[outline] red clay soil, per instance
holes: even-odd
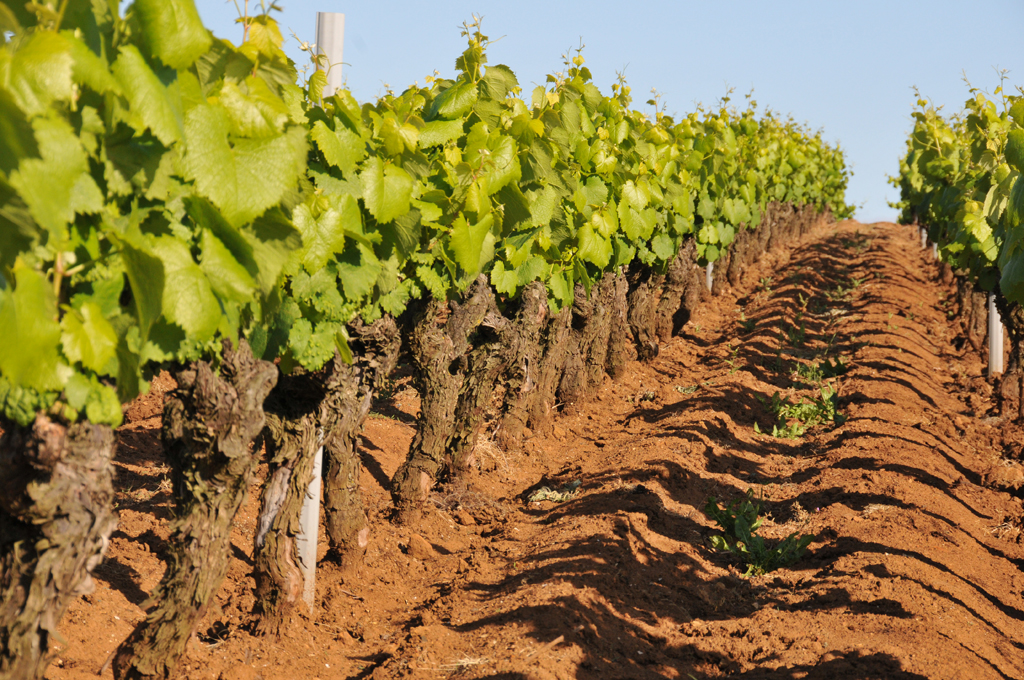
[[[386,483],[407,452],[418,398],[401,380],[367,423],[363,437],[364,487],[373,525],[371,543],[361,568],[344,576],[326,560],[318,573],[315,615],[297,616],[280,639],[253,638],[243,628],[253,602],[250,560],[258,487],[237,519],[229,577],[189,647],[181,677],[235,680],[286,678],[718,678],[1024,678],[1024,561],[1020,427],[1000,419],[980,358],[964,347],[952,289],[938,282],[937,270],[907,227],[849,222],[820,229],[788,252],[768,255],[747,275],[743,290],[729,290],[703,307],[652,363],[631,365],[624,380],[607,382],[578,416],[560,418],[550,434],[530,433],[522,451],[502,451],[485,440],[476,455],[482,466],[458,487],[439,490],[422,523],[411,529],[390,524]],[[74,604],[59,629],[66,641],[47,676],[55,680],[112,677],[104,662],[144,613],[144,602],[162,574],[169,513],[167,469],[159,446],[160,396],[171,384],[165,377],[148,397],[130,406],[117,461],[121,522],[98,574],[97,592]],[[775,541],[795,532],[816,536],[807,553],[790,567],[747,579],[740,561],[711,547],[714,526],[702,512],[708,497],[737,500],[750,488],[763,501],[763,535]],[[794,404],[821,394],[794,367],[839,359],[849,368],[835,380],[841,424],[828,422],[793,440],[772,437],[771,396],[777,392]],[[580,480],[579,494],[565,502],[526,502],[534,490]]]

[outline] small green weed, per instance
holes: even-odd
[[[773,547],[756,533],[763,523],[760,503],[755,500],[753,490],[749,489],[745,497],[734,501],[722,509],[714,497],[709,498],[704,509],[704,514],[721,528],[723,535],[711,536],[712,547],[735,554],[747,567],[744,577],[759,576],[794,563],[802,556],[813,539],[812,535],[791,534]]]
[[[811,397],[809,401],[802,399],[796,405],[776,391],[769,401],[759,396],[758,398],[769,412],[775,417],[778,423],[773,425],[772,436],[777,438],[794,439],[801,437],[811,427],[830,421],[838,425],[846,421],[846,417],[838,412],[838,400],[837,393],[831,385],[825,384],[819,387],[819,397]],[[755,432],[761,433],[759,424],[755,422]],[[790,419],[797,422],[790,423]]]
[[[756,323],[754,320],[749,320],[745,317],[745,313],[741,312],[739,322],[745,333],[751,333],[755,329]]]
[[[798,363],[794,364],[794,371],[797,376],[807,382],[815,384],[819,383],[825,380],[837,377],[846,373],[849,367],[843,362],[840,356],[834,364],[831,360],[826,358],[825,360],[816,364],[806,364]]]
[[[760,278],[759,285],[760,290],[767,295],[770,295],[772,292],[771,286],[773,282],[773,277],[764,277]]]
[[[797,347],[802,347],[806,341],[806,327],[805,322],[801,320],[799,327],[793,325],[783,324],[782,329],[785,337],[780,336],[780,340],[784,340],[788,342],[790,346]]]

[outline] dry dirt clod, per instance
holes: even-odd
[[[421,536],[417,534],[412,534],[409,539],[408,546],[408,554],[412,557],[424,561],[433,559],[437,557],[437,553],[433,546]]]

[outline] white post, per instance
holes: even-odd
[[[938,250],[937,243],[933,243],[932,246],[932,251],[933,259],[938,260]]]
[[[713,263],[708,263],[706,270],[706,285],[708,290],[712,292],[713,284],[713,270],[714,266]]]
[[[318,53],[326,56],[329,68],[327,75],[327,83],[323,91],[323,97],[330,97],[342,86],[342,69],[345,17],[344,13],[324,12],[317,12],[316,19],[316,48]]]
[[[988,297],[988,324],[989,346],[989,366],[988,373],[989,377],[1003,373],[1004,369],[1003,362],[1003,328],[1000,315],[995,303],[995,295],[990,293]]]
[[[310,614],[314,615],[315,595],[316,561],[317,553],[321,490],[323,448],[321,445],[315,455],[312,477],[300,515],[300,531],[295,540],[299,558],[298,565],[303,575],[304,585],[303,599],[309,609]]]
[[[925,249],[927,245],[928,235],[926,229],[922,227],[920,231],[921,245],[921,249]]]

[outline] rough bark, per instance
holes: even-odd
[[[1024,308],[1020,304],[1007,301],[998,290],[995,297],[997,307],[1006,330],[1007,338],[1010,344],[1010,359],[1000,382],[1001,409],[1003,414],[1024,423]]]
[[[736,238],[729,248],[731,254],[729,264],[725,273],[730,286],[736,287],[740,285],[744,271],[752,262],[755,255],[753,251],[754,242],[753,233],[744,224],[737,229]]]
[[[732,257],[731,246],[722,251],[718,260],[714,264],[712,275],[712,288],[711,292],[713,296],[717,296],[721,295],[727,282],[727,274]]]
[[[964,325],[965,334],[970,344],[977,353],[987,347],[987,294],[979,289],[965,276],[958,277],[957,286],[958,315]]]
[[[680,332],[701,299],[700,287],[705,286],[696,262],[696,251],[694,241],[689,238],[669,265],[657,309],[657,333],[663,343]]]
[[[244,501],[258,454],[249,447],[264,424],[263,402],[277,380],[277,370],[271,363],[255,359],[244,339],[235,351],[226,340],[219,370],[202,361],[176,373],[178,387],[165,396],[162,437],[165,452],[171,467],[176,514],[172,527],[167,571],[150,600],[155,603],[145,619],[119,648],[112,663],[116,679],[130,678],[164,678],[172,676],[188,641],[226,574],[230,547],[230,532],[234,516]]]
[[[470,340],[493,304],[493,294],[485,276],[480,276],[468,289],[461,303],[432,300],[420,302],[412,317],[412,327],[409,333],[409,349],[414,369],[414,383],[422,398],[416,432],[407,459],[393,476],[391,492],[399,519],[403,521],[414,521],[435,482],[449,472],[451,463],[447,450],[460,392],[468,367],[467,354],[471,345]]]
[[[494,392],[500,378],[506,371],[512,359],[510,348],[516,323],[503,317],[497,309],[492,295],[488,302],[488,311],[480,325],[469,354],[467,371],[461,386],[446,450],[450,461],[447,474],[452,477],[470,468],[475,461],[474,452],[487,410],[494,400]]]
[[[605,367],[607,374],[614,379],[620,378],[625,372],[629,361],[637,357],[633,344],[629,341],[630,329],[628,318],[629,308],[628,296],[629,290],[629,282],[625,273],[617,272],[613,275],[609,274],[611,286],[610,332]]]
[[[501,422],[496,433],[496,438],[501,446],[506,449],[519,445],[529,419],[530,405],[537,392],[539,364],[543,353],[542,342],[543,333],[549,318],[547,303],[547,295],[544,285],[539,282],[533,282],[526,287],[520,296],[518,313],[509,332],[508,349],[508,370],[504,379],[506,387]]]
[[[661,296],[661,289],[666,277],[653,271],[648,267],[640,265],[631,271],[629,277],[628,310],[628,322],[640,361],[649,361],[659,354],[659,346],[657,328],[657,311]]]
[[[91,572],[101,562],[117,520],[113,510],[112,459],[115,439],[111,427],[82,422],[68,426],[40,413],[28,428],[0,419],[3,434],[0,438],[0,559],[0,678],[5,680],[42,678],[50,659],[51,643],[60,621],[70,603],[93,588]]]
[[[587,398],[604,381],[611,328],[612,312],[614,307],[615,285],[613,277],[603,277],[597,285],[593,286],[589,297],[582,285],[577,284],[572,311],[572,327],[569,335],[566,359],[558,389],[558,397],[564,411],[573,412],[580,408]]]
[[[265,635],[278,635],[293,609],[302,597],[304,583],[295,539],[301,532],[300,514],[312,478],[316,452],[324,443],[325,431],[320,421],[320,411],[327,395],[326,385],[336,377],[336,364],[341,363],[336,353],[335,359],[320,371],[309,372],[297,367],[291,374],[278,376],[277,384],[265,400],[266,424],[264,436],[269,463],[269,473],[261,498],[261,507],[254,544],[254,573],[256,584],[256,600],[252,625],[254,633]]]
[[[572,331],[573,309],[567,306],[549,319],[543,334],[543,353],[537,366],[536,388],[527,405],[529,413],[529,426],[536,431],[546,431],[550,426],[557,409],[557,391],[563,375],[570,350],[570,335]]]
[[[359,486],[361,463],[357,450],[357,436],[380,387],[396,366],[401,342],[397,325],[392,317],[386,316],[367,326],[358,320],[350,325],[351,346],[354,362],[350,365],[335,363],[335,372],[327,387],[328,397],[321,408],[321,422],[331,417],[334,421],[325,425],[323,476],[323,501],[326,529],[330,543],[330,554],[338,564],[347,569],[358,564],[365,552],[369,536],[368,524]]]

